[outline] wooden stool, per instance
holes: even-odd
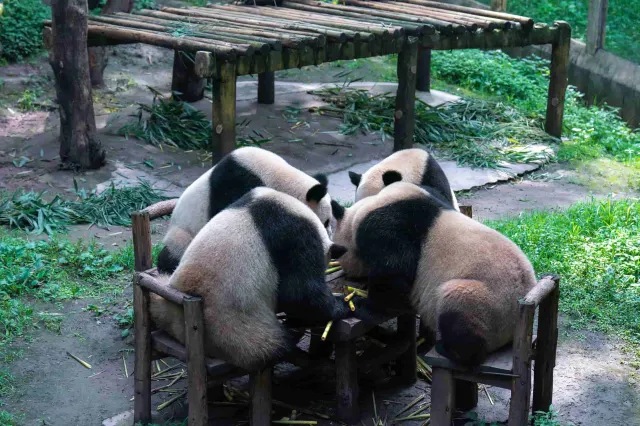
[[[169,356],[176,358],[186,363],[188,372],[189,426],[208,426],[207,380],[220,384],[231,378],[245,375],[248,373],[221,360],[205,358],[204,347],[202,303],[200,297],[191,296],[161,285],[154,276],[156,272],[152,267],[152,257],[150,233],[150,219],[168,214],[173,210],[176,200],[169,200],[132,214],[132,225],[135,263],[134,288],[135,368],[134,377],[135,381],[134,422],[145,424],[151,423],[151,364],[153,360]],[[180,344],[162,331],[152,331],[149,308],[150,291],[183,308],[185,321],[185,345]],[[251,426],[268,426],[271,422],[271,368],[250,373],[251,393]]]
[[[557,327],[559,292],[559,277],[550,275],[542,278],[532,290],[519,302],[519,318],[515,326],[514,338],[512,347],[491,354],[483,365],[470,369],[465,369],[439,354],[433,349],[427,354],[425,360],[433,368],[431,420],[433,426],[451,426],[453,411],[457,408],[468,410],[477,405],[478,382],[511,390],[508,426],[524,426],[528,424],[530,409],[531,379],[531,361],[535,359],[535,368],[533,384],[533,412],[548,411],[552,401],[553,380],[558,332]],[[533,335],[534,313],[539,306],[537,340]]]

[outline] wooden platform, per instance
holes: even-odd
[[[380,1],[342,0],[340,5],[311,0],[284,0],[282,7],[267,6],[211,5],[207,7],[163,8],[159,11],[143,10],[130,14],[118,13],[112,16],[89,16],[88,41],[89,46],[134,43],[144,43],[175,50],[173,90],[183,93],[184,100],[193,101],[204,95],[203,78],[212,78],[213,104],[213,164],[235,148],[235,126],[236,76],[258,74],[258,102],[267,104],[274,103],[274,71],[289,69],[335,61],[393,54],[398,54],[398,90],[396,98],[394,150],[411,147],[413,142],[415,90],[429,90],[431,50],[472,49],[492,49],[549,44],[553,45],[545,129],[553,136],[561,136],[571,30],[567,22],[559,21],[550,26],[535,22],[530,18],[424,0]],[[53,34],[51,22],[47,21],[44,28],[44,44],[52,47]],[[184,52],[192,57],[183,59]]]

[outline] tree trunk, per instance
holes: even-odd
[[[69,166],[82,169],[95,169],[104,165],[106,154],[96,134],[95,118],[89,76],[87,46],[87,0],[52,0],[52,19],[53,47],[50,54],[51,65],[56,79],[56,89],[59,106],[61,127],[60,136],[60,159]]]
[[[89,61],[89,66],[91,83],[93,87],[104,87],[104,82],[103,73],[108,63],[108,48],[99,46],[97,47],[91,47],[88,49]],[[108,0],[101,13],[102,15],[111,14],[117,12],[124,12],[129,13],[133,7],[134,0]]]

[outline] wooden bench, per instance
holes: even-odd
[[[169,200],[151,206],[144,210],[132,214],[132,226],[135,262],[134,288],[135,380],[134,421],[145,424],[151,422],[151,362],[156,359],[171,356],[186,363],[188,372],[189,424],[195,426],[206,425],[208,420],[207,388],[232,378],[250,374],[251,392],[251,424],[255,426],[266,426],[270,424],[271,414],[271,392],[272,368],[248,373],[221,360],[207,358],[204,353],[202,302],[199,297],[190,296],[160,284],[155,277],[156,271],[152,266],[150,219],[170,214],[177,200]],[[355,318],[350,318],[334,322],[325,343],[320,340],[320,333],[312,333],[309,352],[295,351],[286,356],[285,360],[301,367],[327,362],[334,345],[335,351],[337,418],[343,421],[353,423],[360,420],[358,370],[366,370],[381,363],[397,360],[399,384],[411,385],[416,379],[416,314],[407,314],[397,318],[397,330],[395,338],[386,348],[356,361],[356,340],[375,328],[377,324],[367,324]],[[150,291],[184,308],[185,317],[185,345],[180,344],[161,330],[152,330],[149,309]],[[330,285],[343,278],[344,272],[338,271],[327,276],[326,280]],[[383,323],[394,318],[385,318]]]
[[[533,381],[533,412],[548,411],[552,402],[553,380],[558,332],[557,327],[559,292],[559,277],[550,275],[542,278],[532,290],[519,303],[519,317],[515,327],[514,341],[512,346],[493,353],[481,366],[471,369],[467,369],[455,364],[432,349],[427,353],[425,360],[433,369],[431,418],[432,426],[451,426],[454,409],[469,410],[476,406],[478,389],[477,382],[511,390],[508,426],[526,426],[529,420],[532,378],[531,371],[531,362],[535,360],[535,369]],[[537,307],[539,312],[538,318],[537,337],[533,334],[534,316]]]

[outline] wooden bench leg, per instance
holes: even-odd
[[[397,320],[397,329],[398,337],[403,340],[408,340],[410,343],[406,352],[399,357],[396,362],[400,384],[406,386],[412,385],[417,379],[417,362],[416,339],[416,316],[412,314],[399,316]]]
[[[149,291],[143,288],[137,283],[137,274],[133,286],[135,347],[134,382],[134,423],[151,424],[151,367],[152,357],[151,334],[151,321],[149,309],[149,302],[150,298]],[[140,272],[152,267],[152,249],[150,235],[150,221],[148,213],[135,213],[131,214],[135,265],[135,271]]]
[[[539,305],[538,328],[538,335],[536,346],[532,411],[548,411],[552,403],[553,383],[553,375],[555,364],[558,333],[557,323],[559,296],[559,287],[558,287]]]
[[[206,85],[206,79],[198,77],[195,73],[195,55],[188,53],[176,50],[174,54],[173,75],[171,88],[172,92],[179,92],[180,94],[175,97],[186,102],[195,102],[203,99]]]
[[[419,91],[430,92],[431,62],[431,49],[419,48],[418,52],[417,67],[417,76],[416,89]]]
[[[478,403],[478,383],[455,379],[455,410],[468,411],[476,407]]]
[[[185,337],[185,341],[187,352],[188,390],[189,414],[189,420],[188,422],[190,426],[208,426],[207,373],[205,363],[204,340],[204,330],[203,321],[202,302],[200,297],[190,297],[184,299]]]
[[[272,396],[272,368],[268,367],[260,371],[252,373],[250,378],[251,394],[251,413],[250,426],[271,426]]]
[[[360,416],[358,403],[359,389],[357,377],[356,348],[354,340],[338,342],[335,345],[335,356],[337,380],[336,390],[337,406],[337,415],[340,420],[351,423],[355,423],[359,421]]]
[[[272,71],[268,71],[263,73],[258,74],[258,104],[273,104],[275,100],[275,73]]]
[[[227,154],[235,149],[236,141],[235,125],[236,123],[236,76],[235,65],[231,63],[223,63],[220,67],[220,78],[212,80],[212,94],[213,98],[212,115],[212,164],[214,165]]]
[[[431,426],[451,426],[453,416],[453,412],[455,404],[455,382],[451,370],[433,367],[431,394]]]
[[[545,128],[546,132],[555,137],[561,138],[566,88],[568,83],[568,74],[569,54],[571,39],[571,29],[568,23],[562,21],[553,23],[557,28],[557,38],[552,47],[550,70],[550,79],[548,93]]]
[[[394,116],[394,152],[400,150],[412,147],[414,134],[416,77],[417,71],[418,44],[416,39],[409,36],[398,56],[397,74],[398,76],[398,87],[396,95],[396,106]]]
[[[527,426],[530,412],[531,384],[531,366],[533,321],[536,305],[525,300],[519,300],[519,316],[514,334],[513,347],[513,373],[516,377],[512,380],[508,426]]]

